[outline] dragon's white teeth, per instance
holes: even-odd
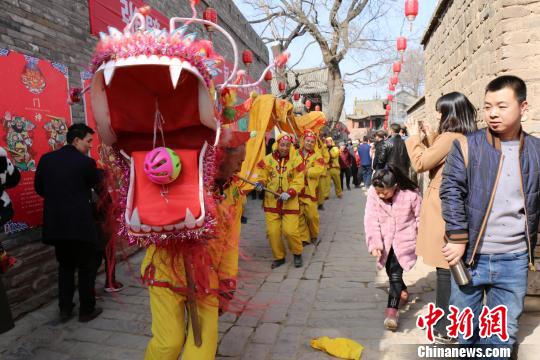
[[[167,231],[172,231],[174,229],[174,225],[166,225],[165,227],[164,225],[164,230]]]
[[[115,61],[112,60],[108,62],[107,63],[104,68],[104,77],[106,85],[108,86],[110,83],[114,74],[115,68]]]
[[[203,216],[196,221],[196,226],[198,227],[202,227],[204,223],[205,217]]]
[[[185,222],[186,226],[188,229],[192,229],[195,228],[196,224],[196,221],[190,209],[188,208],[186,209]]]
[[[169,67],[171,81],[174,89],[176,89],[182,70],[182,65],[181,61],[177,58],[173,58]]]
[[[159,232],[161,232],[163,229],[163,227],[159,226],[152,226],[152,231]]]
[[[132,213],[131,219],[130,220],[129,225],[132,230],[136,232],[140,232],[141,228],[140,218],[138,212],[138,208],[135,208],[135,209]]]
[[[135,208],[132,213],[131,219],[130,220],[130,224],[133,225],[141,225],[140,220],[140,218],[138,212],[138,208]]]
[[[141,229],[142,231],[147,233],[151,231],[153,229],[150,226],[146,225],[141,225]]]
[[[180,223],[174,225],[174,229],[177,230],[183,230],[185,228],[185,224],[184,222],[180,222]]]

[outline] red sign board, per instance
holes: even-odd
[[[42,225],[42,199],[34,191],[34,174],[41,155],[64,146],[68,126],[71,124],[71,110],[67,103],[68,91],[68,71],[66,66],[25,55],[6,49],[0,49],[0,120],[3,124],[0,128],[0,146],[4,147],[15,166],[21,171],[21,180],[18,186],[8,191],[14,207],[15,213],[14,219],[5,225],[6,234]]]
[[[139,8],[147,5],[144,1],[140,0],[89,0],[89,5],[90,29],[92,34],[99,35],[99,32],[107,32],[107,27],[111,26],[121,30],[128,24],[134,14]],[[156,28],[168,28],[169,24],[168,18],[156,10],[151,9],[150,14],[146,17],[147,27]]]

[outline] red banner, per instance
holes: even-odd
[[[5,148],[14,164],[21,172],[21,180],[18,186],[8,191],[14,207],[15,215],[12,221],[5,225],[6,234],[41,225],[42,221],[42,199],[34,191],[34,174],[41,155],[64,145],[68,126],[72,123],[71,110],[67,103],[68,91],[68,70],[66,66],[25,55],[6,49],[0,49],[0,113],[2,124],[0,131],[0,145]]]
[[[112,26],[122,31],[132,18],[133,14],[137,12],[137,9],[147,5],[144,1],[140,0],[88,0],[90,23],[90,30],[93,35],[99,35],[99,32],[107,32],[107,27]],[[156,10],[152,9],[147,19],[147,27],[158,28],[164,28],[168,29],[169,25],[168,18]]]

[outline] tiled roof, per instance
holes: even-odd
[[[327,84],[328,74],[328,70],[325,68],[310,68],[308,69],[304,69],[287,72],[287,76],[288,88],[294,87],[296,85],[295,78],[295,74],[298,74],[298,79],[301,85],[294,91],[302,95],[307,94],[322,94],[328,92]],[[272,93],[277,95],[280,94],[278,87],[279,79],[275,73],[271,83]]]
[[[370,117],[379,116],[385,116],[385,109],[383,104],[383,100],[377,99],[375,100],[355,101],[354,106],[354,114],[348,114],[347,118],[354,120],[358,120]]]

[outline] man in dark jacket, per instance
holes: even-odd
[[[80,303],[79,321],[84,322],[92,320],[101,313],[102,309],[95,307],[95,298],[94,289],[96,273],[96,258],[98,249],[96,228],[92,214],[91,189],[98,184],[99,177],[95,161],[87,155],[92,145],[93,130],[84,124],[75,124],[68,129],[67,138],[68,144],[58,150],[46,154],[40,159],[35,176],[35,190],[44,200],[43,226],[42,233],[44,243],[55,246],[56,257],[59,264],[59,304],[61,321],[67,321],[72,317],[73,297],[75,288],[74,273],[78,269],[78,287]]]
[[[375,148],[373,159],[373,170],[377,170],[384,169],[386,165],[386,159],[384,158],[385,154],[383,149],[385,145],[386,132],[384,130],[380,130],[375,133],[375,141],[374,150]]]
[[[462,310],[468,307],[474,312],[474,335],[468,339],[458,339],[463,344],[498,344],[511,348],[515,342],[527,287],[527,270],[534,268],[534,248],[536,244],[540,212],[540,139],[534,138],[521,130],[522,117],[528,109],[526,98],[526,86],[522,79],[512,76],[502,76],[489,83],[486,89],[484,108],[487,128],[468,135],[466,141],[456,141],[446,161],[440,193],[448,243],[443,249],[443,254],[452,267],[463,258],[473,279],[468,284],[460,287],[453,278],[450,303]],[[479,327],[479,318],[484,311],[483,307],[484,297],[489,310],[499,309],[499,316],[504,317],[506,311],[507,325],[503,330],[507,331],[507,335],[480,338]]]
[[[401,129],[400,125],[396,124],[392,124],[390,127],[390,135],[388,139],[382,146],[381,160],[379,160],[380,163],[384,163],[386,165],[392,165],[397,168],[401,170],[403,174],[408,175],[410,166],[410,160],[406,148],[405,144],[400,134]]]

